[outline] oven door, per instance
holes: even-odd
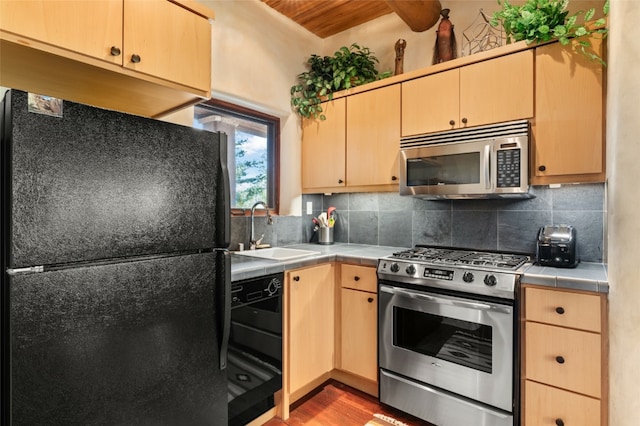
[[[379,334],[380,338],[379,359],[380,367],[417,381],[443,389],[501,409],[509,412],[513,412],[514,324],[513,306],[408,289],[382,283],[379,287]]]

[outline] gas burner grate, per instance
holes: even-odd
[[[515,270],[530,260],[529,256],[518,254],[487,252],[470,250],[435,247],[428,247],[416,246],[415,248],[393,253],[392,258],[420,261],[438,264],[454,265],[475,266],[505,270]]]

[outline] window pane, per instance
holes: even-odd
[[[250,208],[255,202],[260,201],[266,202],[273,209],[277,209],[276,202],[276,170],[277,134],[276,130],[279,125],[278,119],[256,112],[226,104],[219,104],[214,101],[208,101],[195,107],[194,127],[200,128],[211,131],[220,131],[226,133],[229,141],[229,156],[228,160],[231,186],[231,208]]]
[[[235,191],[232,190],[231,198],[235,200],[234,206],[240,208],[250,208],[256,201],[267,201],[267,139],[266,137],[240,131],[236,131],[235,136],[235,178],[236,186]]]

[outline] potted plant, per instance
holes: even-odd
[[[507,0],[497,0],[502,9],[494,13],[491,20],[491,25],[495,27],[501,22],[506,34],[507,42],[526,40],[527,44],[535,42],[546,42],[557,38],[562,45],[572,43],[574,48],[591,59],[606,65],[598,54],[589,50],[591,46],[586,36],[598,35],[604,38],[607,34],[606,21],[604,17],[599,19],[594,22],[588,23],[595,15],[595,9],[591,8],[585,13],[581,25],[577,21],[583,11],[577,12],[570,16],[567,7],[570,0],[528,0],[525,4],[517,6],[512,4]],[[603,8],[603,12],[605,16],[609,13],[609,0],[605,1]]]
[[[321,102],[326,98],[331,100],[334,92],[346,89],[390,76],[392,72],[379,73],[376,69],[376,65],[379,61],[368,48],[354,43],[349,47],[343,46],[331,56],[320,56],[313,53],[307,61],[309,70],[297,75],[298,83],[291,87],[291,103],[297,113],[304,118],[318,118],[322,120],[327,119],[322,112]]]

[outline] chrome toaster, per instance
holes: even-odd
[[[537,239],[537,245],[536,256],[538,264],[543,266],[562,267],[571,268],[577,266],[579,259],[577,249],[576,230],[573,226],[567,225],[547,225],[540,228]]]

